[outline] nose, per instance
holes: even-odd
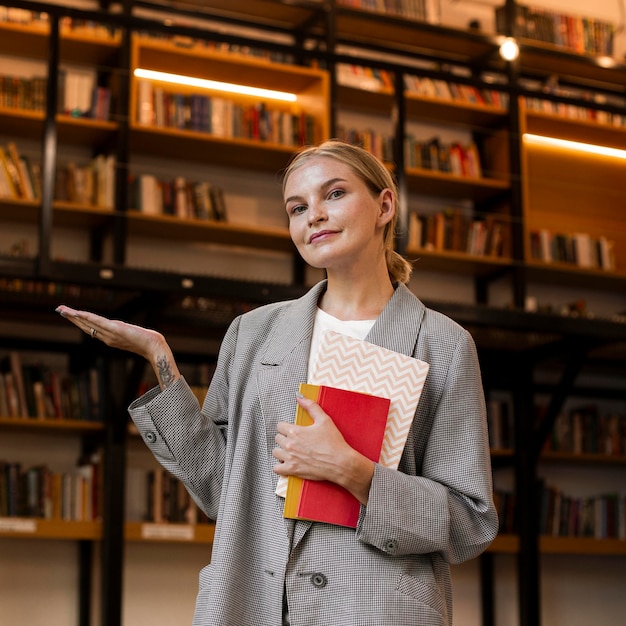
[[[326,219],[326,213],[323,202],[313,202],[309,204],[307,214],[309,226],[310,225],[317,223]]]

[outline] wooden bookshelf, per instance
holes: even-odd
[[[24,518],[0,517],[0,537],[8,538],[69,540],[73,541],[82,540],[94,541],[101,539],[101,521],[81,521],[47,520],[35,518]]]
[[[235,246],[246,246],[288,252],[294,252],[294,246],[287,229],[253,226],[227,222],[220,222],[211,220],[186,219],[165,215],[149,215],[136,211],[129,211],[127,217],[129,228],[129,233],[133,235],[160,238],[179,241],[200,241]]]
[[[187,543],[212,544],[214,536],[215,528],[214,524],[145,523],[147,522],[126,522],[124,535],[127,541],[136,541],[163,543],[163,542],[174,543],[182,542]]]

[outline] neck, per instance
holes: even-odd
[[[347,277],[340,277],[329,273],[327,288],[319,303],[320,308],[327,313],[341,320],[363,320],[376,319],[386,305],[393,294],[394,289],[385,267],[384,272],[371,273],[358,278],[353,276]]]

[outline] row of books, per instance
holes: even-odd
[[[538,492],[540,512],[539,531],[542,536],[579,538],[608,539],[626,540],[626,495],[615,493],[604,494],[593,497],[577,497],[565,494],[561,490],[540,481]],[[516,509],[517,502],[514,494],[504,490],[494,490],[494,500],[499,517],[500,533],[513,534],[517,532]]]
[[[400,16],[419,21],[425,21],[432,24],[439,24],[441,21],[441,5],[440,0],[339,0],[340,5],[351,7],[393,15]]]
[[[484,217],[478,218],[468,216],[465,211],[459,208],[450,208],[436,213],[422,214],[412,211],[409,216],[408,248],[412,250],[445,251],[462,252],[473,255],[506,258],[511,256],[510,225],[507,219],[497,215],[488,215]]]
[[[76,203],[110,209],[114,207],[115,189],[115,175],[116,161],[114,155],[99,154],[84,165],[78,165],[72,161],[56,169],[54,198],[58,201]],[[0,145],[0,198],[35,200],[41,199],[42,180],[40,163],[21,153],[14,142],[9,142],[6,148]]]
[[[547,100],[539,97],[525,97],[525,104],[527,109],[530,110],[553,114],[576,120],[589,121],[620,127],[626,127],[626,115],[585,107],[578,105]]]
[[[12,351],[0,361],[0,416],[22,419],[49,419],[54,420],[65,419],[101,421],[101,400],[103,396],[101,373],[98,367],[92,367],[75,374],[58,371],[42,363],[24,363],[21,354],[16,351]]]
[[[129,468],[127,478],[126,505],[126,515],[128,520],[155,523],[183,523],[187,524],[208,523],[209,519],[198,507],[180,481],[174,477],[162,468],[147,470],[139,468]]]
[[[21,77],[9,75],[0,75],[0,107],[5,108],[15,108],[28,111],[44,111],[46,102],[46,86],[47,80],[43,77]]]
[[[548,451],[568,452],[578,454],[601,454],[611,456],[626,456],[626,415],[620,415],[616,413],[604,413],[595,405],[588,405],[579,407],[560,414],[556,419],[553,427],[544,449]]]
[[[392,74],[386,70],[371,67],[363,65],[344,63],[337,63],[336,68],[337,82],[341,85],[369,91],[377,92],[385,89],[389,90],[394,88],[394,79]]]
[[[9,142],[6,147],[0,145],[0,198],[7,198],[32,200],[41,198],[41,167],[39,163],[30,159],[21,153],[14,142]]]
[[[80,460],[74,470],[67,472],[55,472],[43,464],[26,468],[19,462],[0,460],[0,517],[14,517],[69,521],[94,521],[101,517],[101,504],[102,468],[100,458],[98,454]]]
[[[208,133],[219,137],[234,138],[244,138],[290,146],[296,146],[315,143],[315,118],[303,112],[297,113],[269,107],[263,101],[251,106],[243,106],[230,99],[196,94],[184,94],[168,92],[146,80],[139,80],[137,120],[139,124]]]
[[[510,402],[505,399],[496,397],[492,395],[487,400],[487,408],[488,430],[490,446],[491,450],[513,450],[515,445],[513,417],[512,410]]]
[[[404,74],[404,85],[407,93],[418,96],[474,104],[489,105],[505,109],[508,107],[508,94],[497,90],[485,89],[479,89],[473,86],[440,79],[433,79],[410,74]],[[340,63],[336,66],[338,83],[342,85],[375,92],[394,89],[394,81],[393,74],[386,70],[356,64]]]
[[[407,73],[404,77],[405,87],[408,93],[421,96],[474,104],[489,105],[505,109],[508,107],[508,94],[498,90],[488,89],[480,89],[474,86],[440,79],[432,79],[428,77],[421,77]]]
[[[61,69],[59,73],[58,92],[58,104],[57,109],[59,113],[76,117],[105,121],[110,118],[112,93],[110,88],[95,84],[96,77],[93,72],[67,69]]]
[[[372,129],[364,129],[348,128],[341,126],[337,130],[337,135],[339,139],[351,144],[360,146],[371,153],[379,159],[385,162],[394,162],[394,137],[386,136]]]
[[[482,177],[482,167],[479,153],[475,143],[463,144],[459,142],[444,142],[437,136],[425,140],[417,139],[413,134],[409,134],[405,137],[404,148],[405,163],[406,167],[432,170],[463,177],[478,178]]]
[[[115,190],[116,160],[114,155],[99,154],[84,165],[79,165],[72,161],[57,168],[56,172],[54,197],[56,201],[68,202],[108,209],[113,209],[115,202]]]
[[[575,16],[538,7],[516,4],[514,32],[516,36],[553,44],[565,47],[577,53],[586,53],[603,56],[612,56],[614,51],[615,25],[600,19]],[[496,28],[499,33],[507,33],[506,22],[506,7],[502,6],[495,9]]]
[[[613,241],[604,236],[592,237],[587,233],[554,233],[546,228],[530,231],[530,253],[531,259],[547,262],[555,262],[568,263],[583,268],[596,268],[610,271],[615,269],[615,247]]]
[[[615,539],[626,540],[626,527],[625,523],[626,503],[626,495],[614,493],[605,494],[592,497],[576,497],[563,493],[560,489],[543,483],[540,490],[541,504],[541,513],[539,529],[542,535],[564,537],[586,537],[598,539]]]
[[[128,204],[129,208],[151,215],[172,215],[185,219],[193,219],[227,221],[226,205],[222,188],[205,181],[189,181],[180,176],[167,180],[160,179],[152,174],[130,175],[128,189],[129,195]]]

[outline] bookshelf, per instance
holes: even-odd
[[[619,166],[599,167],[592,158],[534,147],[520,139],[525,132],[626,149],[624,127],[528,107],[525,98],[542,98],[553,104],[575,104],[603,114],[626,115],[622,98],[626,66],[617,60],[608,68],[591,55],[574,53],[545,43],[522,39],[520,61],[507,67],[497,56],[498,37],[485,32],[371,12],[340,2],[231,0],[227,2],[196,3],[198,12],[177,11],[171,3],[137,3],[137,14],[50,7],[50,16],[61,18],[58,39],[59,65],[48,63],[58,38],[49,22],[25,24],[0,23],[0,54],[36,61],[55,77],[64,63],[95,67],[116,96],[108,120],[71,116],[50,106],[41,111],[0,105],[0,146],[9,141],[42,152],[41,137],[53,126],[56,160],[68,150],[79,152],[84,163],[100,150],[117,154],[116,209],[47,196],[40,199],[0,197],[0,224],[32,228],[34,244],[27,259],[9,256],[6,243],[0,253],[1,323],[19,316],[23,324],[42,328],[60,298],[74,304],[159,325],[179,338],[186,350],[189,338],[202,331],[217,341],[228,320],[247,307],[300,294],[307,283],[303,268],[292,268],[287,284],[277,286],[271,273],[266,281],[215,277],[201,269],[161,269],[135,263],[130,253],[138,240],[146,240],[153,249],[171,245],[183,250],[205,244],[244,249],[244,254],[277,253],[290,264],[295,255],[286,227],[146,214],[128,202],[126,173],[145,172],[155,174],[194,161],[217,185],[225,171],[236,180],[271,178],[283,167],[296,146],[268,140],[139,122],[137,114],[141,80],[131,75],[136,67],[193,74],[206,79],[237,81],[248,85],[297,92],[299,108],[283,110],[311,115],[315,142],[333,134],[340,116],[382,118],[397,147],[389,166],[394,168],[410,212],[420,212],[423,197],[465,206],[469,216],[498,215],[510,230],[510,247],[502,257],[412,246],[400,236],[398,247],[417,262],[418,271],[433,272],[443,285],[457,277],[477,285],[475,304],[431,303],[471,329],[480,348],[487,380],[512,360],[527,388],[513,390],[515,423],[527,423],[533,414],[523,397],[530,385],[534,358],[555,354],[620,373],[623,367],[624,323],[601,315],[594,319],[524,311],[525,295],[535,295],[536,286],[555,290],[571,284],[582,294],[610,295],[623,312],[626,271],[624,220],[618,215],[626,194]],[[213,526],[151,526],[141,522],[119,523],[120,510],[112,491],[113,510],[106,524],[44,522],[0,526],[3,541],[31,537],[100,543],[114,558],[104,562],[103,575],[112,591],[106,622],[115,626],[122,608],[117,591],[123,540],[138,545],[190,543],[211,546]],[[519,559],[520,626],[538,625],[540,555],[624,557],[623,541],[537,536],[528,517],[519,534],[501,534],[488,551],[489,559],[502,555]],[[484,174],[477,178],[409,166],[400,147],[417,124],[479,142]],[[564,227],[571,231],[614,238],[615,269],[589,268],[534,259],[530,247],[531,231]],[[473,101],[411,91],[402,80],[407,75],[497,91],[511,98],[507,105]],[[537,470],[536,460],[519,448],[493,451],[494,468],[512,468],[526,497]],[[388,71],[393,83],[373,90],[342,82],[334,68],[341,62]],[[60,230],[91,241],[80,258],[67,257],[60,242],[50,250],[43,244]],[[292,58],[287,62],[274,62],[218,46],[201,45],[202,41],[278,49]],[[554,198],[554,192],[590,176],[594,185],[602,175],[605,191]],[[505,296],[506,308],[492,305],[483,288],[505,277],[516,297]],[[69,15],[108,23],[107,34],[70,26]],[[46,426],[0,419],[0,428],[25,436]],[[575,461],[601,476],[607,463],[601,458],[577,455]],[[119,436],[110,446],[114,461],[126,453],[128,438]],[[542,455],[542,463],[568,464],[573,460],[564,453]],[[68,298],[68,292],[47,290],[50,285],[79,285],[83,292]],[[555,74],[568,94],[546,89]],[[76,439],[84,436],[80,425],[64,425]],[[527,433],[536,449],[542,433]],[[197,88],[183,88],[181,95],[199,95]],[[605,101],[587,99],[588,93],[601,94]],[[49,205],[53,229],[45,225]],[[210,303],[204,308],[196,305],[202,297]],[[2,330],[19,347],[21,340]],[[197,12],[202,21],[190,26]],[[179,306],[187,298],[194,306]]]

